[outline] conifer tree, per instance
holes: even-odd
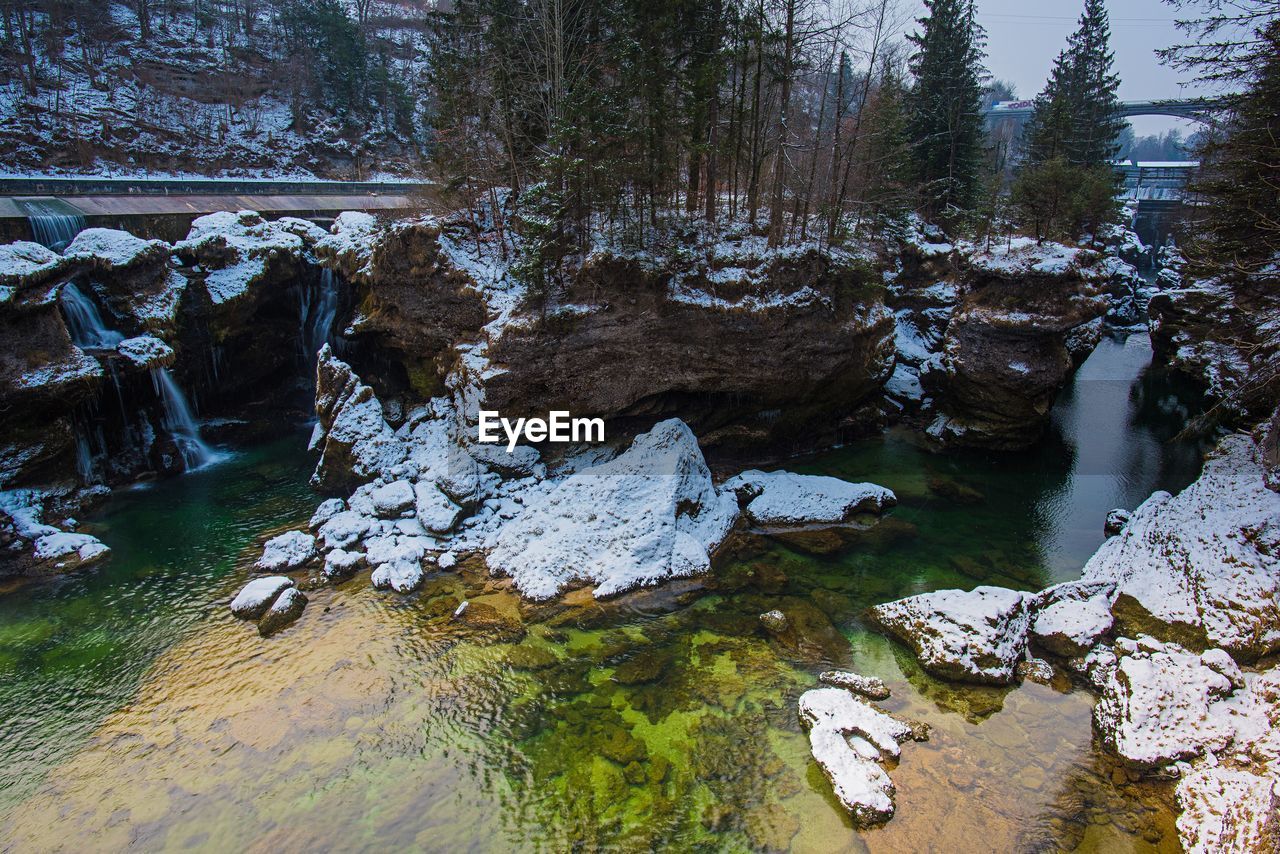
[[[917,177],[922,185],[922,206],[927,214],[937,214],[954,207],[965,208],[972,204],[977,190],[982,156],[983,122],[980,112],[981,80],[983,73],[983,33],[976,21],[974,0],[923,0],[929,15],[918,20],[922,31],[907,36],[917,49],[910,62],[916,81],[909,114],[909,131],[913,146]]]
[[[1085,167],[1109,165],[1119,150],[1119,136],[1125,124],[1120,116],[1117,93],[1119,78],[1113,71],[1114,55],[1109,46],[1109,24],[1103,0],[1087,0],[1077,30],[1070,38],[1067,47],[1057,57],[1045,88],[1036,98],[1034,114],[1024,130],[1023,138],[1027,161],[1034,165],[1059,157],[1072,164]]]

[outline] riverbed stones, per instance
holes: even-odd
[[[790,624],[785,614],[780,610],[775,609],[760,614],[759,619],[762,626],[773,635],[780,635],[785,633],[790,629]]]
[[[295,583],[290,577],[276,575],[251,579],[230,602],[230,609],[235,616],[243,619],[256,620],[260,618],[284,590],[294,587]]]
[[[887,821],[894,813],[894,784],[880,763],[886,757],[897,759],[900,754],[900,743],[912,738],[911,728],[905,723],[883,712],[846,690],[828,687],[810,690],[801,695],[799,709],[800,722],[808,729],[811,753],[829,781],[838,800],[850,813],[856,825],[866,827]]]
[[[36,539],[33,556],[36,561],[57,572],[71,571],[98,562],[110,554],[110,549],[96,538],[87,534],[67,532],[55,532],[41,535]]]
[[[308,524],[309,530],[318,531],[321,526],[331,518],[347,509],[346,502],[340,498],[330,498],[321,502],[310,519]]]
[[[282,572],[302,567],[314,559],[316,555],[316,538],[309,534],[295,530],[283,533],[268,540],[264,545],[263,553],[254,566],[258,569],[265,572]]]
[[[258,630],[261,636],[267,637],[279,631],[297,620],[301,615],[308,601],[306,596],[294,586],[282,591],[262,616],[258,625]]]
[[[1012,681],[1016,664],[1025,654],[1029,618],[1028,595],[1003,588],[982,586],[970,591],[942,590],[910,597],[874,607],[869,614],[880,627],[912,647],[926,671],[944,678],[984,684],[1006,684]]]
[[[340,549],[334,549],[325,556],[323,573],[328,581],[338,581],[350,577],[365,563],[365,555],[359,552]]]

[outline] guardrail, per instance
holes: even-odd
[[[0,177],[0,195],[72,196],[77,195],[403,195],[425,191],[432,186],[431,182],[419,181],[391,182],[357,182],[310,180],[245,179],[149,179],[70,177]]]

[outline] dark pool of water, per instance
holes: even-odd
[[[17,735],[0,745],[0,829],[21,849],[51,848],[90,834],[105,847],[561,850],[565,848],[874,851],[928,850],[942,840],[959,850],[1176,851],[1167,789],[1129,777],[1093,748],[1089,720],[1092,697],[1067,685],[993,689],[951,685],[925,675],[908,652],[865,628],[865,606],[926,590],[990,583],[1033,589],[1074,576],[1098,544],[1108,509],[1134,506],[1155,488],[1180,489],[1197,474],[1198,449],[1169,441],[1183,419],[1180,398],[1164,378],[1144,372],[1150,349],[1141,335],[1105,339],[1055,409],[1053,433],[1027,454],[930,454],[901,432],[787,464],[790,469],[878,482],[896,490],[901,504],[874,528],[842,537],[745,537],[708,579],[674,584],[602,605],[574,594],[564,606],[531,608],[474,565],[431,577],[422,592],[406,597],[373,592],[364,578],[315,593],[301,622],[266,642],[221,607],[254,556],[244,551],[264,529],[302,518],[312,508],[301,438],[242,454],[217,468],[119,497],[94,524],[116,554],[105,567],[50,585],[30,586],[0,600],[0,714]],[[884,829],[856,832],[834,802],[795,719],[795,699],[833,664],[883,677],[894,691],[888,707],[932,724],[932,740],[906,746],[896,769],[898,814]],[[765,636],[757,615],[777,606],[803,627],[803,642],[788,646]],[[464,631],[448,617],[463,597],[489,610],[492,630]]]

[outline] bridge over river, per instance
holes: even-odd
[[[345,210],[406,212],[428,206],[435,196],[430,182],[358,182],[276,179],[137,179],[72,177],[0,177],[0,240],[36,239],[47,244],[63,242],[86,226],[113,227],[173,241],[185,236],[192,220],[207,213],[253,209],[271,216],[296,216],[324,221]]]

